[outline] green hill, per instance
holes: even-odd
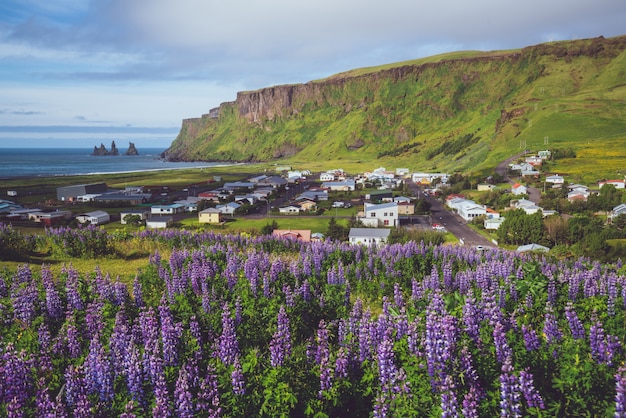
[[[407,167],[416,170],[442,170],[472,173],[491,171],[498,162],[526,147],[531,150],[565,148],[574,150],[578,158],[567,167],[595,177],[615,177],[619,164],[625,171],[626,151],[626,36],[548,43],[516,50],[488,52],[467,51],[441,55],[417,60],[353,70],[303,84],[273,86],[256,91],[240,92],[234,102],[224,103],[200,118],[184,119],[180,133],[165,154],[172,160],[275,161],[323,166],[340,164],[347,169],[360,164],[366,167],[376,164]],[[611,161],[598,165],[598,159],[606,157]],[[595,170],[591,175],[584,164],[592,165]]]

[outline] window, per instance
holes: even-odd
[[[371,217],[376,217],[376,216],[375,212],[371,212]]]
[[[389,220],[387,219],[384,220],[384,225],[387,226],[389,225]]]
[[[386,212],[385,211],[383,216],[386,217],[388,216],[388,213]]]

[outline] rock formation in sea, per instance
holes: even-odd
[[[135,146],[136,145],[132,142],[129,142],[129,146],[127,151],[126,151],[125,155],[130,156],[135,156],[139,155],[139,153]]]
[[[94,156],[115,156],[119,155],[119,151],[116,146],[115,141],[112,141],[111,147],[111,151],[107,150],[105,146],[104,146],[101,142],[100,147],[94,146],[94,149],[91,155]]]

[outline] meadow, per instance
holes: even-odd
[[[0,388],[0,416],[179,416],[300,416],[304,417],[363,416],[467,416],[624,416],[626,412],[626,326],[626,270],[621,263],[603,264],[586,259],[560,260],[496,249],[482,251],[456,246],[435,246],[414,242],[365,248],[336,242],[307,243],[264,236],[234,235],[176,230],[112,233],[97,228],[69,229],[49,229],[45,235],[52,255],[66,259],[59,270],[26,264],[0,272]],[[113,258],[122,244],[148,254],[130,281],[116,277],[100,266],[103,259]],[[10,239],[14,247],[33,245],[31,239],[5,227],[2,231],[3,244]],[[80,272],[73,263],[78,262],[92,268]]]

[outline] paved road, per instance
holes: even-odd
[[[467,246],[497,247],[493,243],[476,232],[468,226],[462,218],[452,211],[447,208],[436,198],[429,196],[424,198],[431,206],[431,214],[432,222],[441,224],[461,242]],[[424,196],[420,186],[415,184],[409,183],[409,187],[413,195],[419,197]]]

